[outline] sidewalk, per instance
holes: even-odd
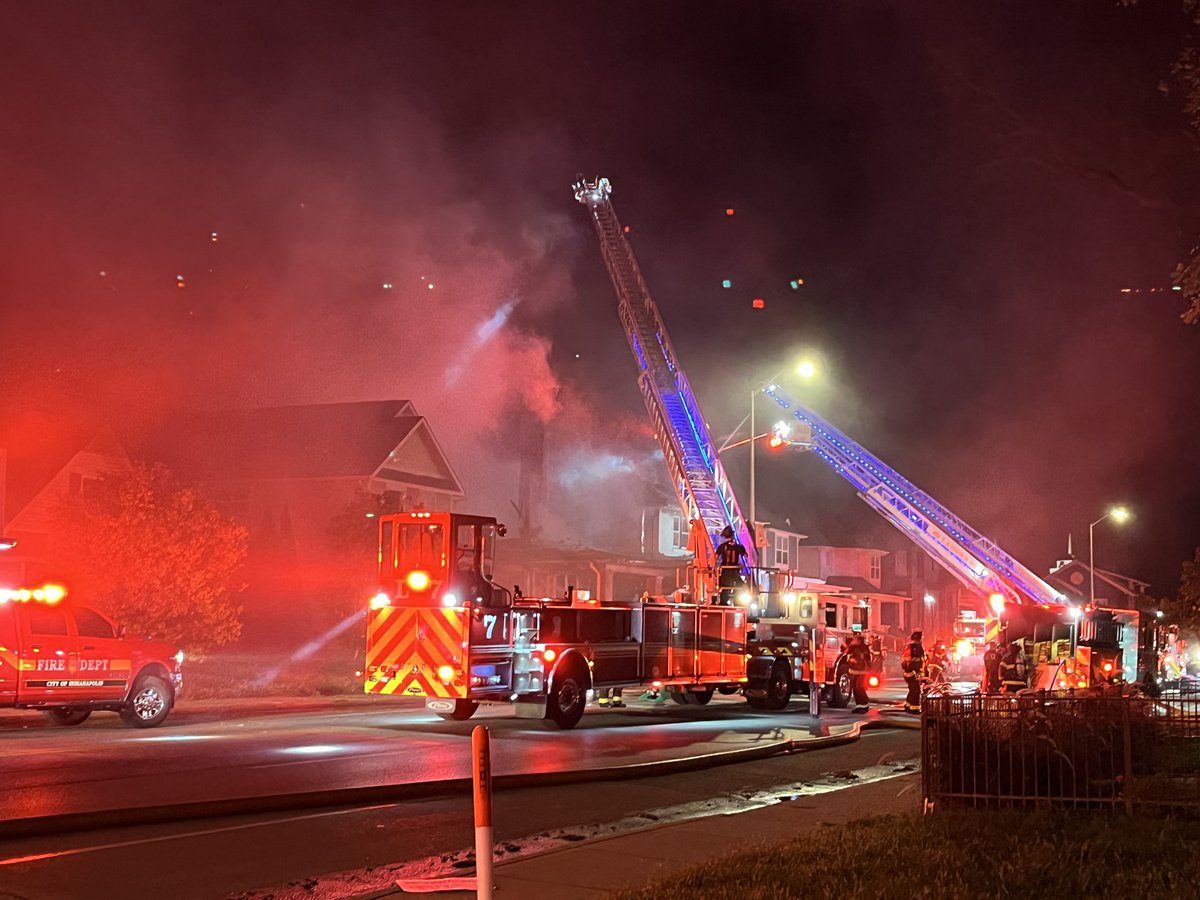
[[[619,889],[644,886],[659,877],[737,852],[762,847],[831,824],[839,824],[874,815],[915,812],[920,808],[920,774],[909,774],[730,815],[713,816],[606,837],[495,865],[496,896],[526,900],[549,900],[601,898]],[[375,900],[423,897],[432,900],[467,900],[476,896],[474,890],[437,891],[430,893],[409,893],[398,888],[359,896],[356,900]]]

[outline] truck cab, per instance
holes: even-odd
[[[125,723],[139,728],[160,725],[172,708],[182,686],[182,653],[170,644],[125,636],[123,629],[99,611],[68,598],[60,586],[46,585],[35,588],[0,588],[0,707],[37,709],[56,725],[80,725],[96,710],[116,711]]]

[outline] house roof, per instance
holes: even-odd
[[[405,399],[201,412],[183,414],[135,444],[139,457],[162,462],[182,476],[199,481],[249,481],[275,479],[319,479],[375,476],[463,495],[462,486],[425,421]]]
[[[857,593],[883,593],[880,588],[864,578],[857,576],[831,576],[826,579],[829,584],[845,587],[851,591]]]
[[[1052,584],[1059,586],[1073,594],[1083,594],[1088,588],[1088,578],[1089,567],[1086,561],[1079,559],[1071,559],[1062,563],[1050,572],[1046,579]],[[1112,587],[1121,593],[1131,597],[1144,593],[1149,586],[1149,583],[1116,573],[1110,572],[1097,567],[1094,571],[1097,580]],[[1077,585],[1071,580],[1072,571],[1085,576]]]
[[[0,424],[0,450],[4,464],[0,468],[0,476],[3,480],[3,508],[0,512],[0,528],[15,518],[78,453],[87,449],[124,454],[110,428],[93,422],[85,423],[39,411],[24,411],[5,418]]]

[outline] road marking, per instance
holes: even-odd
[[[390,803],[313,813],[229,826],[178,833],[52,852],[0,859],[0,866],[9,866],[124,848],[151,844],[174,840],[205,836],[334,816],[392,808],[399,804]]]

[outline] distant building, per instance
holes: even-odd
[[[464,495],[463,487],[428,424],[408,400],[393,400],[292,406],[183,414],[135,442],[133,452],[143,460],[163,463],[182,480],[198,484],[223,512],[247,526],[252,534],[246,592],[242,595],[247,641],[275,633],[281,620],[269,612],[285,601],[295,613],[284,620],[297,625],[297,638],[329,623],[331,600],[350,589],[346,569],[330,564],[331,528],[335,519],[362,502],[364,520],[381,511],[427,510],[448,512]],[[364,570],[373,569],[373,554],[363,551]],[[364,547],[371,546],[367,524]]]
[[[45,560],[55,521],[66,499],[86,495],[91,485],[104,476],[130,470],[129,458],[113,430],[106,426],[69,425],[42,414],[24,414],[0,426],[0,534],[17,540],[16,548],[0,553],[0,585],[28,584],[53,578],[55,574],[47,569]]]
[[[1127,609],[1150,610],[1156,603],[1146,594],[1150,583],[1097,568],[1095,572],[1095,602],[1097,606]],[[1091,600],[1091,569],[1086,561],[1070,557],[1058,561],[1050,571],[1046,580],[1054,587],[1064,592],[1073,603],[1085,604]]]

